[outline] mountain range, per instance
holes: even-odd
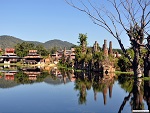
[[[12,48],[18,43],[26,42],[35,44],[36,45],[40,45],[38,44],[42,45],[47,49],[54,48],[52,47],[62,48],[63,49],[65,47],[68,49],[72,47],[73,46],[75,45],[69,42],[56,39],[47,41],[44,43],[36,41],[25,41],[21,39],[20,39],[13,36],[3,35],[1,36],[0,37],[0,48],[4,48],[2,49],[7,48]]]

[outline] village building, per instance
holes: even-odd
[[[18,62],[20,59],[15,53],[15,49],[13,48],[6,48],[4,54],[3,53],[1,57],[0,55],[0,63],[8,63],[6,64],[14,63]]]
[[[37,80],[37,76],[40,76],[41,72],[41,69],[36,67],[32,68],[23,68],[23,73],[27,75],[29,80],[35,80],[33,81]]]
[[[12,82],[15,78],[15,75],[18,71],[16,66],[12,65],[8,67],[2,66],[0,66],[0,72],[4,77],[5,80],[12,80]]]
[[[42,59],[41,55],[37,54],[37,50],[29,50],[29,54],[23,58],[24,65],[25,64],[41,64],[43,57]]]
[[[66,60],[68,57],[70,60],[74,60],[75,58],[75,48],[71,48],[70,50],[66,50],[66,48],[63,49],[65,50],[57,50],[56,53],[51,55],[51,56],[54,61],[54,63],[56,63],[57,64],[59,60],[61,60],[64,56]]]
[[[5,80],[12,80],[13,81],[15,77],[15,74],[17,73],[13,73],[9,72],[4,74],[5,78]]]

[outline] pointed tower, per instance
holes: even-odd
[[[107,40],[104,40],[103,48],[104,56],[108,57],[108,51],[107,44]]]
[[[113,54],[112,45],[112,41],[110,41],[109,44],[109,52],[108,50],[109,55],[112,55]]]
[[[103,93],[103,95],[104,105],[106,105],[107,99],[107,88],[108,87],[104,88]]]
[[[110,85],[109,88],[109,97],[111,98],[112,97],[112,93],[113,85]]]
[[[98,45],[97,41],[96,40],[93,46],[93,50],[95,53],[98,49],[97,45]]]

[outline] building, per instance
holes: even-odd
[[[42,59],[43,59],[38,53],[37,55],[37,50],[29,50],[29,54],[23,58],[24,65],[25,64],[40,64]]]
[[[8,63],[6,64],[14,63],[18,62],[20,59],[15,53],[15,49],[13,48],[6,48],[4,54],[3,53],[1,57],[0,55],[0,63]]]
[[[56,62],[57,64],[57,61],[61,60],[63,56],[64,58],[65,56],[65,59],[69,58],[71,60],[75,59],[75,48],[71,48],[70,50],[66,50],[66,48],[63,49],[65,50],[60,50],[56,51],[56,53],[51,55],[51,56],[54,61],[54,64]]]
[[[14,65],[10,65],[9,67],[1,66],[0,67],[0,72],[4,77],[5,80],[12,80],[12,82],[15,78],[15,75],[18,71],[16,66]]]
[[[37,76],[40,76],[41,72],[41,69],[36,67],[32,67],[34,68],[23,68],[23,73],[27,75],[29,80],[37,80]]]

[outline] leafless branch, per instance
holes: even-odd
[[[92,3],[91,0],[87,0],[86,3],[81,0],[79,0],[81,5],[83,5],[80,7],[75,5],[72,1],[68,2],[69,0],[65,0],[69,5],[87,14],[91,19],[93,23],[103,28],[108,31],[111,35],[117,39],[120,46],[124,53],[126,57],[127,56],[131,63],[132,63],[133,60],[131,59],[130,55],[128,55],[120,38],[121,34],[118,32],[122,30],[121,27],[125,31],[129,37],[130,41],[134,43],[136,47],[139,46],[143,46],[144,33],[145,34],[149,33],[147,32],[143,31],[148,28],[149,23],[150,25],[150,13],[149,9],[147,12],[148,6],[150,6],[150,1],[148,0],[107,0],[113,7],[113,12],[111,9],[111,11],[106,8],[99,8],[95,6],[96,5]],[[92,13],[91,9],[94,11],[95,15]],[[114,15],[114,11],[115,11],[117,15]],[[86,4],[87,2],[88,4],[88,5]],[[134,30],[131,29],[134,28]],[[107,17],[107,21],[106,19]]]

